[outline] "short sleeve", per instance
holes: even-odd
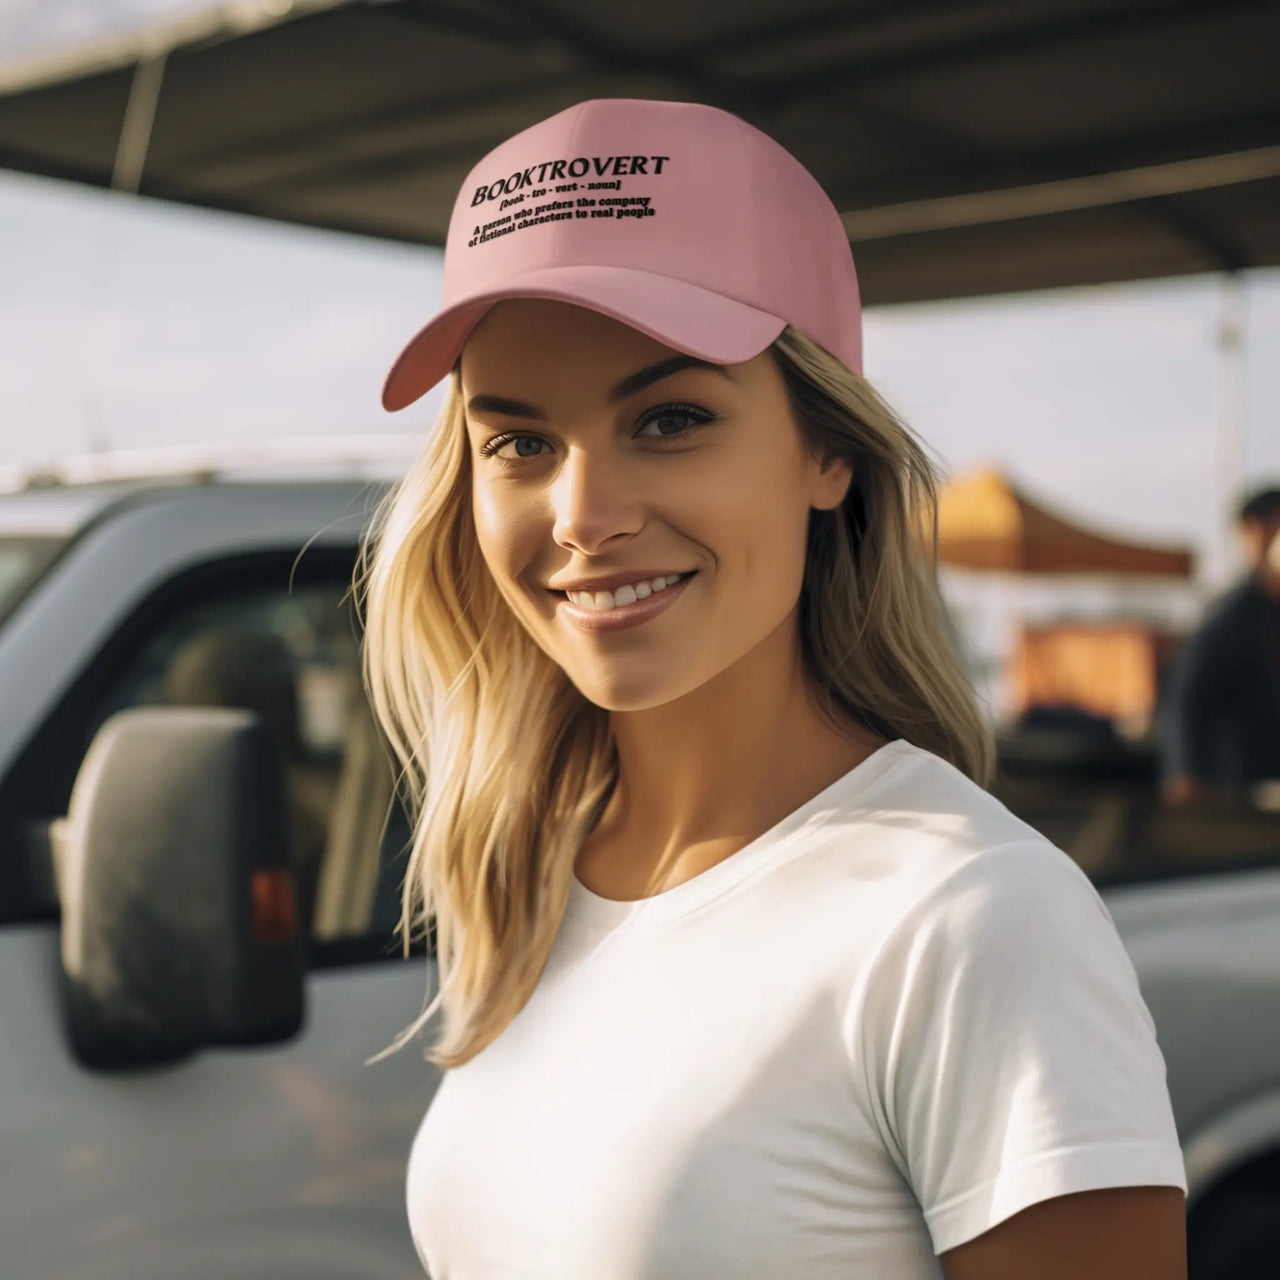
[[[1082,870],[1055,845],[1027,840],[983,851],[938,882],[896,923],[862,975],[848,1009],[847,1034],[875,1122],[892,1158],[915,1193],[937,1254],[984,1232],[1032,1203],[1072,1192],[1130,1185],[1188,1186],[1168,1092],[1165,1064],[1135,971],[1100,895]]]

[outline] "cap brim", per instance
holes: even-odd
[[[392,366],[383,385],[381,400],[385,410],[395,412],[413,403],[449,373],[472,330],[492,304],[508,298],[528,297],[562,301],[592,309],[637,329],[665,345],[715,363],[730,364],[749,360],[770,345],[786,326],[784,319],[687,282],[632,268],[586,265],[542,268],[508,278],[501,287],[476,294],[439,312],[411,339]]]

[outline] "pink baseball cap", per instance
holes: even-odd
[[[860,291],[847,235],[834,205],[808,170],[776,141],[730,112],[704,104],[634,99],[595,99],[576,104],[518,133],[488,153],[470,172],[455,201],[444,254],[443,308],[411,339],[388,372],[381,401],[389,412],[409,406],[450,372],[474,326],[496,301],[518,297],[550,298],[590,308],[629,325],[675,349],[723,365],[749,360],[769,346],[789,322],[859,374],[863,370]]]

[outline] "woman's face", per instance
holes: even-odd
[[[809,508],[838,506],[852,476],[839,461],[824,470],[806,451],[769,352],[733,366],[709,367],[597,312],[556,301],[517,298],[493,306],[464,347],[460,370],[472,464],[474,521],[483,556],[500,591],[527,631],[591,702],[613,711],[642,710],[670,702],[716,678],[784,624],[790,626],[801,589]],[[689,579],[659,588],[654,579],[690,574]],[[602,598],[599,578],[619,587]],[[574,590],[595,588],[586,600]]]

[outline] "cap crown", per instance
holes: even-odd
[[[630,99],[595,99],[572,106],[514,135],[485,156],[464,180],[451,217],[444,263],[443,306],[501,286],[511,277],[543,267],[614,266],[678,279],[751,306],[789,322],[860,373],[862,352],[859,289],[850,247],[838,213],[816,179],[783,146],[733,114],[704,104]]]

